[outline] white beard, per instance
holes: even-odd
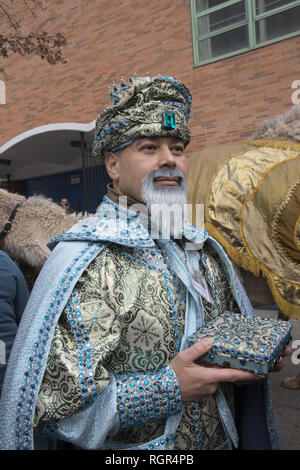
[[[151,238],[158,238],[159,234],[163,239],[175,238],[173,239],[181,239],[184,220],[184,209],[187,201],[186,192],[186,180],[184,175],[179,169],[161,168],[150,172],[145,177],[142,184],[142,199],[145,203],[149,212],[151,221]],[[153,183],[155,178],[164,176],[180,178],[180,186],[157,186]]]

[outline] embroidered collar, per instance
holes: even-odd
[[[61,241],[75,241],[102,242],[114,243],[126,246],[151,247],[155,244],[148,231],[148,218],[146,214],[123,207],[114,203],[109,197],[105,196],[97,211],[96,215],[81,221],[76,224],[67,232],[52,238],[48,243],[48,247],[52,249]],[[191,224],[184,220],[182,235],[182,239],[196,244],[201,246],[208,237],[206,229],[199,228]]]

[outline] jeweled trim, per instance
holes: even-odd
[[[129,125],[130,123],[130,121],[126,120],[122,122],[119,122],[113,126],[110,127],[101,132],[95,139],[93,143],[92,148],[94,149],[95,144],[102,138],[106,136],[106,135],[110,133],[119,131],[120,129]]]
[[[200,416],[199,412],[197,408],[197,403],[193,402],[191,402],[192,406],[192,410],[194,426],[197,443],[197,447],[199,450],[203,448],[202,436],[200,430]]]
[[[33,346],[32,353],[29,358],[26,372],[24,374],[24,380],[19,392],[19,398],[17,415],[16,448],[19,450],[30,450],[32,447],[32,420],[34,413],[35,404],[38,393],[41,380],[43,361],[45,361],[45,355],[49,346],[49,339],[52,338],[58,316],[62,308],[62,304],[66,302],[66,295],[74,279],[78,278],[83,269],[94,255],[102,249],[104,245],[100,244],[95,246],[90,243],[85,249],[80,251],[65,271],[56,288],[53,293],[53,297],[48,309],[44,313],[44,315],[37,339]]]
[[[107,241],[116,243],[126,246],[154,246],[154,242],[149,233],[145,227],[148,223],[148,219],[147,215],[119,206],[114,203],[105,195],[102,203],[99,207],[97,214],[89,224],[85,223],[79,223],[70,231],[52,238],[50,244],[62,241],[80,241],[103,242]],[[192,243],[201,244],[207,239],[208,235],[206,230],[192,225],[185,221],[181,235]]]
[[[188,111],[186,107],[182,104],[178,102],[174,101],[164,101],[157,99],[152,99],[152,101],[159,102],[172,106],[174,106],[178,107],[182,110],[183,110],[186,115],[187,119],[188,117]]]
[[[257,372],[262,371],[266,368],[273,366],[279,356],[283,354],[285,345],[290,338],[292,327],[290,323],[268,318],[251,316],[251,315],[232,313],[227,312],[207,323],[188,338],[187,345],[190,347],[196,342],[206,337],[213,339],[214,343],[211,349],[204,357],[211,362],[217,362],[219,357],[223,360],[227,359],[238,365],[245,369],[249,360],[252,368],[254,363],[257,365]]]
[[[58,428],[58,424],[54,422],[52,422],[48,421],[50,422],[46,422],[43,428],[42,432],[42,436],[48,439],[53,440],[55,439],[56,433]]]
[[[148,446],[147,450],[158,450],[162,449],[164,450],[166,446],[173,448],[175,439],[175,435],[173,434],[171,434],[167,437],[159,438],[151,442]]]
[[[88,241],[99,242],[99,235],[95,235],[90,232],[83,232],[79,233],[70,232],[57,236],[51,239],[52,242],[71,241]],[[139,239],[128,237],[117,237],[113,235],[106,235],[101,238],[102,241],[106,241],[111,242],[132,246],[139,245],[143,246],[147,242],[151,242],[151,237],[140,237]],[[92,232],[96,232],[95,228]]]
[[[77,344],[78,362],[78,380],[82,399],[84,406],[88,406],[90,403],[90,399],[95,400],[97,397],[97,391],[94,380],[95,372],[92,363],[92,350],[90,341],[86,327],[83,320],[79,301],[76,292],[73,292],[66,305],[68,319]]]
[[[174,86],[178,88],[178,89],[182,94],[188,103],[189,107],[189,109],[187,113],[187,120],[189,120],[190,114],[191,113],[192,101],[191,97],[186,88],[180,81],[171,76],[163,76],[160,74],[159,73],[158,77],[164,79],[164,80],[172,82]]]
[[[181,401],[180,390],[176,376],[171,366],[168,365],[156,372],[119,374],[117,377],[117,405],[120,418],[120,429],[123,430],[129,429],[146,423],[153,422],[163,419],[178,413],[181,409]]]

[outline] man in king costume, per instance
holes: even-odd
[[[115,87],[110,94],[113,104],[100,113],[96,123],[94,150],[96,156],[105,163],[112,182],[95,216],[78,223],[69,231],[51,240],[49,246],[53,250],[36,283],[22,320],[8,366],[1,403],[0,430],[1,449],[33,449],[35,435],[42,433],[84,449],[189,449],[279,449],[282,445],[274,416],[267,377],[262,379],[247,371],[208,367],[196,361],[212,347],[212,340],[203,340],[187,348],[187,339],[206,322],[225,312],[236,312],[253,316],[253,311],[228,258],[219,244],[203,229],[194,227],[186,221],[180,224],[174,216],[170,224],[170,236],[165,236],[166,214],[156,220],[155,237],[149,222],[157,204],[185,206],[185,148],[191,139],[188,124],[191,108],[191,98],[188,88],[172,77],[159,75],[155,77],[135,77]]]

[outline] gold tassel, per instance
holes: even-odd
[[[218,241],[223,247],[225,251],[229,257],[233,262],[247,271],[249,271],[255,275],[255,276],[259,276],[261,269],[257,261],[249,257],[249,254],[245,251],[246,252],[241,252],[231,245],[225,237],[210,223],[206,221],[205,227],[210,235]]]
[[[268,275],[266,276],[268,284],[268,285],[274,298],[275,302],[283,313],[290,318],[293,319],[299,320],[300,318],[300,305],[292,304],[284,299],[280,294],[277,289],[275,282],[275,280],[272,276]]]

